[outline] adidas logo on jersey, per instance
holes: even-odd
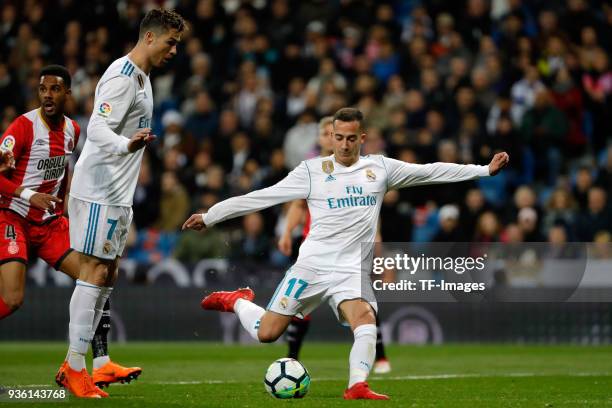
[[[325,182],[329,182],[334,181],[337,179],[332,175],[330,174],[325,180]]]

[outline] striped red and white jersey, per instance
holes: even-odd
[[[17,117],[11,124],[0,139],[0,148],[4,150],[12,150],[15,160],[15,169],[0,175],[0,183],[5,185],[0,191],[0,208],[8,209],[19,214],[29,221],[38,224],[43,223],[63,213],[63,205],[57,205],[53,211],[43,211],[31,206],[28,201],[15,197],[7,193],[14,191],[16,187],[21,186],[38,192],[50,194],[64,199],[67,183],[66,171],[70,156],[78,141],[81,130],[75,121],[65,116],[63,123],[57,126],[53,126],[44,121],[39,108]]]

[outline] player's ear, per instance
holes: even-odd
[[[144,37],[146,44],[151,44],[155,39],[155,33],[152,31],[147,31]]]

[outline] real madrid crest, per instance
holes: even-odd
[[[334,166],[332,161],[330,160],[324,160],[322,163],[322,170],[327,174],[331,174],[334,170]]]
[[[110,241],[106,241],[103,246],[103,253],[108,255],[111,251],[112,249],[112,245]]]
[[[370,169],[366,169],[366,176],[369,181],[375,181],[376,179],[376,174]]]
[[[288,305],[288,301],[287,297],[283,297],[280,301],[280,306],[282,309],[286,309]]]

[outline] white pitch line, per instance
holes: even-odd
[[[535,373],[517,372],[515,373],[497,373],[479,374],[475,373],[469,374],[450,374],[417,375],[395,376],[385,376],[375,375],[369,378],[373,380],[395,381],[420,380],[438,380],[451,379],[474,378],[491,378],[495,377],[510,378],[532,377],[555,376],[578,377],[607,376],[612,376],[612,373],[606,372],[599,373],[591,372],[567,373],[568,374],[552,373]],[[248,383],[252,381],[219,380],[200,380],[196,381],[161,381],[153,382],[139,381],[142,383],[161,385],[200,385],[223,384],[233,384]],[[313,377],[312,382],[337,381],[344,381],[346,377]],[[4,387],[22,388],[39,387],[52,387],[54,384],[27,384],[25,385],[13,385]]]
[[[426,375],[388,376],[375,376],[369,377],[373,380],[399,381],[414,380],[431,380],[450,379],[473,378],[504,377],[508,378],[533,377],[556,375],[572,377],[607,376],[612,375],[611,373],[572,373],[568,374],[542,373],[520,373],[516,373],[482,374],[448,374]],[[154,382],[154,384],[163,385],[191,385],[214,384],[230,384],[247,383],[250,381],[216,380],[204,380],[202,381],[170,381]],[[342,381],[347,378],[341,377],[323,377],[319,378],[313,377],[312,382],[335,381]]]
[[[240,383],[239,381],[227,380],[203,380],[201,381],[168,381],[154,382],[151,384],[162,385],[192,385],[213,384],[225,384]]]

